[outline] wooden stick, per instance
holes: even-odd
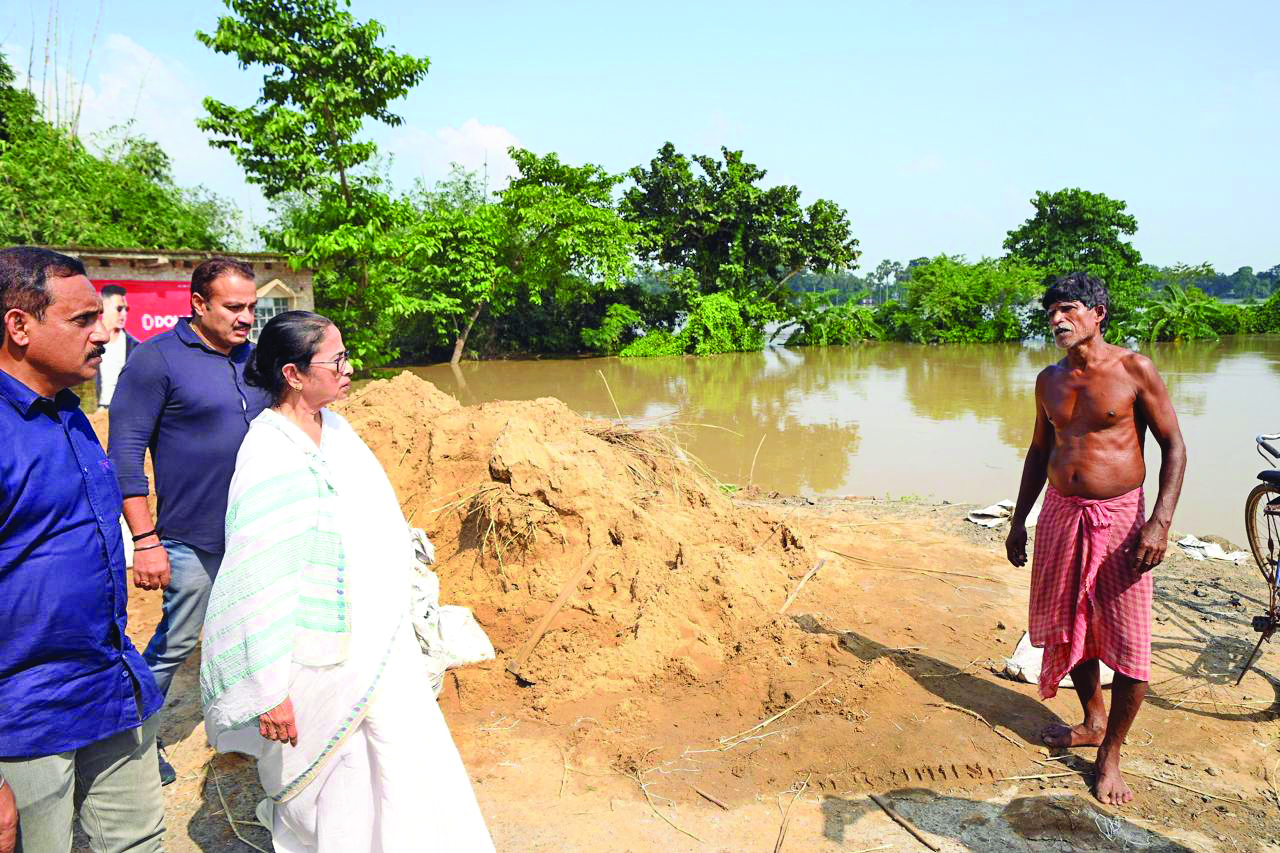
[[[984,575],[942,570],[908,567],[876,561],[865,558],[847,554],[828,547],[822,549],[836,555],[863,565],[874,568],[922,574],[962,577],[998,583],[1006,582],[1000,579]]]
[[[567,754],[561,744],[557,741],[555,741],[557,747],[562,757],[562,775],[558,797],[562,798],[564,794],[565,789],[569,772],[569,768],[567,760]]]
[[[671,827],[677,831],[703,844],[707,843],[698,836],[689,831],[682,828],[677,825],[665,815],[657,809],[649,793],[645,784],[637,772],[631,777],[636,781],[652,811]]]
[[[210,761],[209,766],[210,771],[214,778],[216,789],[226,817],[230,826],[237,838],[245,844],[262,853],[268,853],[268,851],[247,839],[240,831],[238,827],[237,822],[233,817],[222,790],[219,777],[212,761]]]
[[[794,601],[803,587],[822,567],[826,562],[825,558],[818,560],[816,564],[804,575],[795,589],[786,600],[778,612],[782,615]]]
[[[616,413],[620,422],[624,420],[621,414],[620,409],[608,383],[607,379],[603,373],[603,371],[598,369],[597,372],[601,377],[611,400],[615,408]]]
[[[1131,770],[1124,770],[1123,774],[1136,776],[1191,792],[1206,797],[1217,800],[1239,804],[1245,804],[1245,800],[1241,798],[1235,798],[1219,796],[1196,788],[1150,775]]]
[[[576,590],[582,580],[593,566],[602,548],[596,548],[589,552],[578,569],[562,588],[558,597],[537,624],[533,632],[514,660],[508,663],[506,669],[521,679],[520,670],[556,615]]]
[[[882,798],[876,794],[870,792],[869,797],[893,820],[928,848],[936,853],[940,853],[941,848],[931,841],[919,830],[905,818],[900,815]]]
[[[1127,768],[1123,773],[1178,788],[1208,798],[1238,804],[1244,804],[1247,802],[1242,798],[1225,797],[1218,795],[1176,782],[1140,772]],[[1077,774],[1083,776],[1088,774],[1084,771],[1072,771]],[[1037,760],[1038,763],[1050,766],[1047,762]]]
[[[758,456],[767,435],[767,433],[763,434],[754,454],[749,473],[747,486],[750,488],[753,482],[754,470]]]
[[[730,807],[725,803],[719,799],[691,784],[685,783],[696,793],[703,798],[724,810],[729,811]]]
[[[1025,745],[1015,740],[1011,737],[1002,732],[993,724],[972,710],[948,703],[927,703],[935,707],[940,707],[964,713],[982,722],[992,729],[996,734],[1008,741],[1020,749],[1026,749]]]
[[[813,772],[810,772],[785,809],[773,853],[780,853],[785,840],[790,818],[792,808],[796,801],[807,787]]]
[[[719,739],[722,745],[737,741],[742,738],[749,735],[758,730],[766,727],[784,716],[831,683],[835,677],[831,677],[809,693],[793,704],[777,714],[757,724],[751,728],[738,734]]]

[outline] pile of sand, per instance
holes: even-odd
[[[795,534],[771,515],[733,503],[710,478],[699,473],[668,437],[582,418],[556,399],[490,403],[466,408],[421,379],[404,372],[394,379],[373,382],[334,408],[345,415],[385,466],[411,524],[424,528],[436,546],[443,601],[471,606],[499,652],[497,666],[460,671],[464,690],[511,693],[514,678],[503,669],[593,549],[599,549],[594,564],[520,671],[533,686],[522,695],[534,709],[593,695],[630,691],[660,675],[702,681],[718,678],[727,659],[740,653],[740,641],[769,623],[811,558]]]

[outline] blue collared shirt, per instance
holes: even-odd
[[[120,527],[121,499],[114,472],[74,394],[63,390],[51,401],[0,370],[0,758],[27,758],[71,751],[136,726],[161,707],[162,699],[148,668],[126,635],[127,597],[122,536]]]
[[[161,535],[212,553],[222,554],[228,493],[238,451],[251,422],[270,403],[265,392],[247,385],[243,373],[253,345],[244,343],[225,355],[206,346],[184,317],[174,329],[139,344],[122,371],[110,407],[109,455],[117,470],[119,486],[124,497],[148,495],[148,482],[144,469],[145,453],[150,449],[154,465],[158,529]]]

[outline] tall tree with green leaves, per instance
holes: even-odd
[[[692,273],[698,289],[691,296],[728,292],[741,304],[753,304],[771,309],[758,315],[784,316],[790,294],[787,283],[802,271],[822,272],[850,268],[860,255],[844,210],[824,198],[802,208],[797,186],[761,187],[766,171],[745,160],[742,152],[721,148],[722,160],[707,155],[684,156],[668,141],[647,167],[636,167],[629,173],[635,185],[624,193],[621,214],[641,230],[640,258]]]
[[[212,135],[211,146],[229,150],[245,170],[248,181],[261,185],[268,199],[289,191],[312,192],[326,189],[329,181],[336,178],[346,199],[353,170],[369,161],[377,151],[374,143],[356,139],[367,118],[397,127],[404,119],[388,110],[389,103],[406,95],[427,73],[430,59],[402,54],[377,44],[386,31],[378,21],[358,22],[348,11],[348,0],[223,0],[234,15],[219,18],[214,33],[196,32],[196,38],[216,52],[235,56],[243,69],[258,65],[265,70],[260,98],[250,107],[238,108],[209,97],[203,101],[208,115],[197,124]]]
[[[1102,278],[1110,291],[1113,329],[1132,316],[1138,304],[1149,296],[1149,271],[1143,266],[1139,251],[1125,238],[1137,233],[1137,219],[1126,211],[1126,202],[1078,188],[1067,188],[1051,193],[1039,190],[1031,201],[1035,214],[1020,226],[1008,232],[1004,245],[1008,257],[1020,260],[1044,270],[1048,278],[1080,271]]]
[[[213,33],[197,32],[197,39],[217,52],[234,56],[243,68],[263,68],[263,86],[257,102],[240,108],[206,97],[200,127],[211,134],[211,145],[230,151],[244,169],[248,180],[261,186],[267,199],[294,198],[268,242],[294,253],[298,262],[316,269],[317,304],[343,328],[357,364],[365,367],[395,357],[389,342],[397,320],[424,309],[423,303],[405,291],[404,278],[389,261],[397,249],[388,238],[403,228],[409,211],[402,200],[393,199],[377,176],[361,169],[376,155],[374,143],[358,138],[367,119],[395,126],[403,120],[388,108],[424,78],[430,60],[397,52],[379,44],[385,29],[376,21],[359,22],[347,10],[350,2],[334,0],[223,0],[232,14],[220,18]]]
[[[423,250],[409,256],[410,266],[420,270],[418,296],[429,301],[437,331],[452,330],[454,364],[461,359],[472,331],[484,311],[501,316],[550,300],[572,306],[619,287],[631,269],[635,229],[620,218],[613,205],[613,190],[622,179],[593,164],[576,166],[562,162],[554,152],[542,156],[514,147],[508,150],[519,172],[492,202],[485,198],[473,175],[457,171],[432,193],[422,195],[422,214],[412,242]]]

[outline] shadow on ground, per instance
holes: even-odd
[[[1028,742],[1037,746],[1041,745],[1040,734],[1045,725],[1062,721],[1046,706],[1034,698],[959,669],[953,665],[917,651],[891,648],[853,631],[839,631],[826,628],[812,615],[804,614],[791,617],[797,626],[806,632],[837,637],[840,647],[864,662],[870,662],[882,657],[890,657],[898,667],[943,702],[967,709],[980,715],[990,723],[1011,729]]]
[[[1079,850],[1142,850],[1157,853],[1192,853],[1194,849],[1103,811],[1075,793],[1059,793],[1015,798],[1007,805],[936,794],[927,788],[896,789],[884,796],[897,812],[928,835],[953,839],[973,851],[1058,851],[1064,849]],[[822,801],[823,834],[831,843],[844,844],[846,830],[871,812],[889,820],[870,798],[848,799],[829,796]],[[896,830],[906,837],[906,830]]]

